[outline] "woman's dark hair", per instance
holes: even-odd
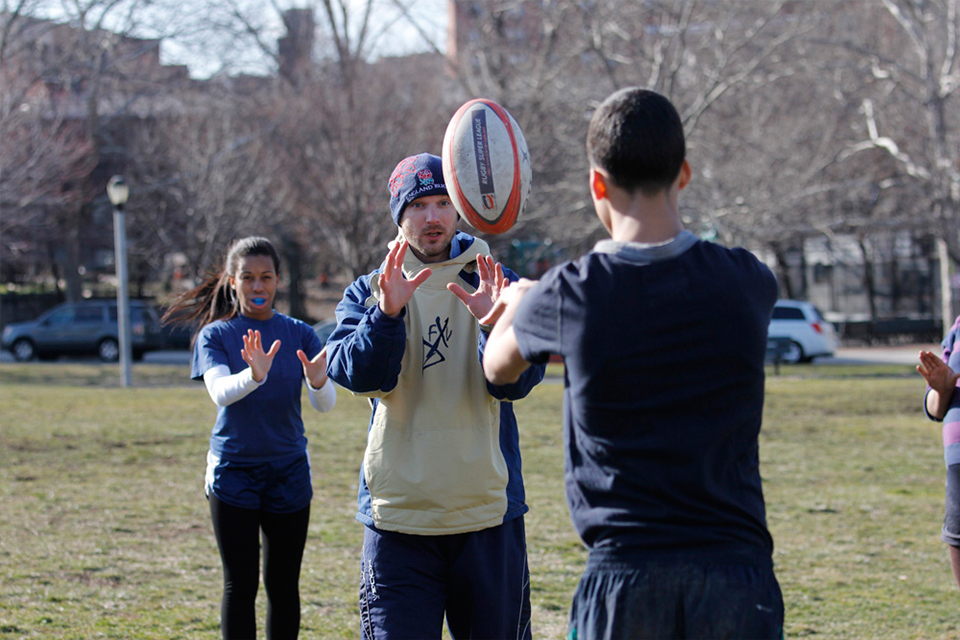
[[[272,259],[276,275],[280,274],[280,256],[270,241],[262,237],[248,237],[235,241],[230,247],[219,272],[208,272],[202,283],[193,289],[178,296],[163,315],[162,322],[166,324],[190,325],[198,328],[215,321],[233,318],[239,313],[239,306],[234,291],[230,285],[230,276],[236,274],[245,258],[252,256],[267,256]]]
[[[587,141],[587,152],[590,165],[605,170],[617,185],[631,192],[640,191],[647,195],[653,195],[670,187],[679,174],[685,157],[685,139],[681,119],[675,108],[667,98],[653,91],[632,87],[618,91],[607,98],[595,112],[589,125]]]

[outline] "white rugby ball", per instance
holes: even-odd
[[[489,234],[501,234],[512,228],[522,213],[531,187],[532,171],[527,144],[519,125],[505,109],[491,100],[475,99],[467,102],[459,108],[450,121],[445,133],[442,150],[443,173],[448,193],[458,212],[477,230]]]

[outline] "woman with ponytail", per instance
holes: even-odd
[[[320,412],[330,411],[336,402],[336,390],[326,375],[326,351],[310,326],[273,309],[280,271],[279,255],[267,238],[247,237],[232,244],[220,272],[209,275],[197,288],[182,295],[165,314],[164,320],[201,326],[194,342],[192,378],[203,381],[218,410],[207,457],[205,487],[224,573],[224,587],[221,611],[222,638],[256,638],[255,601],[259,583],[261,542],[263,551],[263,577],[267,598],[266,636],[271,640],[297,638],[300,619],[299,572],[308,529],[312,483],[300,402],[302,385],[305,380],[311,405]]]

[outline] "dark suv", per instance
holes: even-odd
[[[11,352],[17,361],[27,361],[36,357],[42,359],[54,359],[62,355],[92,354],[107,362],[117,361],[119,357],[118,319],[116,299],[92,299],[74,303],[64,303],[49,310],[33,321],[10,324],[4,328],[0,342],[0,347]],[[139,360],[145,352],[162,348],[161,329],[157,313],[153,306],[141,300],[131,300],[130,307],[131,349],[133,358]]]

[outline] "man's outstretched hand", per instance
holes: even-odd
[[[378,304],[382,312],[391,317],[397,317],[410,300],[415,290],[432,275],[432,269],[424,268],[411,279],[406,279],[403,274],[402,265],[408,245],[406,239],[395,243],[389,251],[382,271],[378,277],[378,285],[381,291],[381,296]]]
[[[504,275],[502,265],[494,260],[491,256],[477,255],[478,273],[480,280],[477,290],[473,293],[469,293],[457,283],[451,283],[447,285],[448,290],[458,297],[468,309],[473,316],[479,320],[488,315],[496,302],[502,290],[509,282]]]

